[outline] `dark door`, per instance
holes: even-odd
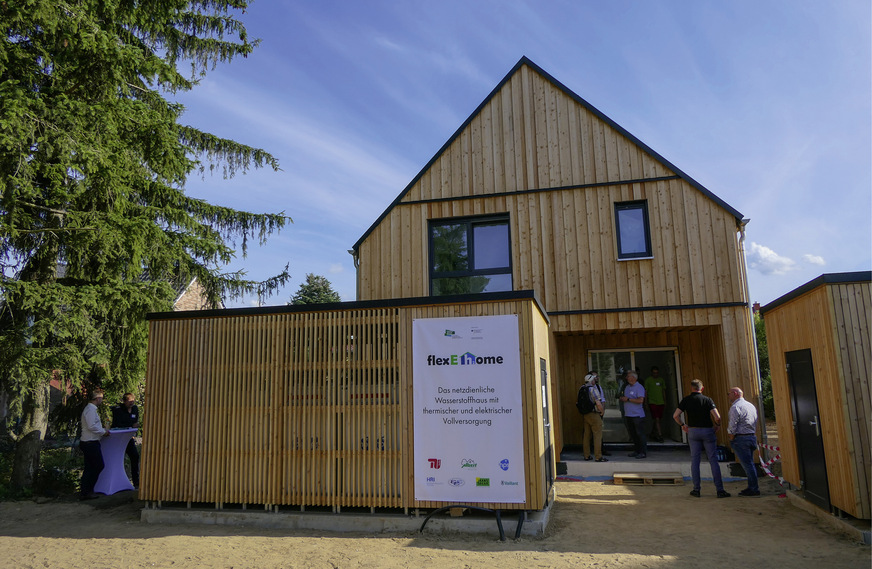
[[[544,437],[546,480],[546,501],[554,481],[554,473],[553,450],[550,440],[551,425],[549,421],[549,401],[550,401],[548,389],[547,364],[545,359],[540,358],[540,368],[543,414],[543,427]]]
[[[811,349],[785,352],[785,358],[792,399],[795,422],[794,426],[801,481],[806,498],[826,510],[830,509],[826,464],[816,392]]]

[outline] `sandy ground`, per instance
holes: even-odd
[[[690,498],[688,485],[623,486],[605,482],[558,481],[558,496],[545,537],[512,540],[514,526],[507,527],[508,540],[500,543],[495,526],[493,535],[423,534],[326,534],[218,526],[151,525],[139,522],[139,503],[133,502],[108,508],[98,500],[86,502],[9,502],[0,504],[0,566],[17,568],[46,567],[82,568],[177,567],[263,568],[286,567],[328,568],[485,567],[583,567],[714,568],[719,567],[870,568],[870,547],[849,540],[779,496],[777,482],[766,480],[761,498],[736,497],[743,484],[726,484],[734,498],[716,500],[711,482],[703,483],[703,498]]]

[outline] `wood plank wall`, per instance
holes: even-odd
[[[784,353],[802,349],[811,349],[829,485],[831,505],[856,517],[870,519],[870,461],[869,432],[870,426],[869,353],[870,349],[869,332],[870,288],[869,282],[835,285],[823,285],[765,313],[764,317],[770,356],[773,390],[778,426],[784,477],[792,484],[800,487],[800,473],[794,431],[791,392],[785,366]]]
[[[529,500],[524,504],[499,504],[504,509],[542,509],[549,489],[543,477],[542,457],[544,452],[538,358],[543,349],[547,358],[547,328],[542,328],[543,317],[531,300],[520,301],[409,307],[215,317],[193,317],[151,321],[145,405],[149,409],[144,430],[141,500],[209,504],[221,508],[228,504],[255,504],[268,509],[283,505],[298,506],[391,508],[434,507],[444,505],[415,502],[413,472],[411,318],[459,315],[519,314],[524,386],[525,446]]]
[[[744,260],[738,241],[735,217],[535,71],[524,65],[459,133],[359,246],[358,299],[365,300],[425,296],[429,295],[428,220],[508,213],[514,290],[534,290],[551,318],[553,333],[633,331],[722,326],[717,346],[710,346],[708,354],[725,364],[717,370],[718,377],[731,377],[755,402],[759,392],[749,308],[741,307],[658,310],[654,308],[746,302]],[[653,258],[623,261],[617,259],[613,203],[632,200],[648,200]],[[562,394],[560,363],[551,358],[552,392]],[[567,404],[561,401],[555,410],[557,447],[562,446],[562,416]],[[564,315],[556,313],[594,310],[615,312]],[[620,312],[616,310],[642,307],[653,310]]]
[[[445,149],[360,245],[359,300],[423,296],[429,294],[427,220],[509,212],[514,290],[535,290],[548,312],[638,306],[668,306],[743,301],[743,276],[737,242],[735,217],[537,73],[524,66]],[[648,200],[654,259],[617,261],[613,203],[631,200]]]

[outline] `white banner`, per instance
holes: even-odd
[[[519,332],[517,315],[420,319],[413,320],[413,347],[415,499],[456,503],[483,502],[523,503],[525,499],[523,428]]]

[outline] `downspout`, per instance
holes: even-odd
[[[744,245],[745,237],[745,227],[750,222],[750,218],[743,218],[738,226],[740,236],[738,244],[739,248],[739,265],[743,286],[743,292],[747,308],[746,312],[748,321],[752,351],[754,358],[754,368],[758,392],[757,397],[758,415],[760,419],[761,433],[764,444],[768,444],[765,413],[762,396],[762,381],[759,360],[759,355],[756,337],[756,329],[753,316],[753,308],[750,296],[747,274]],[[763,451],[766,451],[765,455],[767,460],[769,459],[769,453],[768,449],[759,449],[758,451],[763,457]]]
[[[346,252],[352,255],[353,259],[353,263],[355,270],[355,301],[360,299],[360,290],[359,267],[359,254],[357,249],[351,249]]]

